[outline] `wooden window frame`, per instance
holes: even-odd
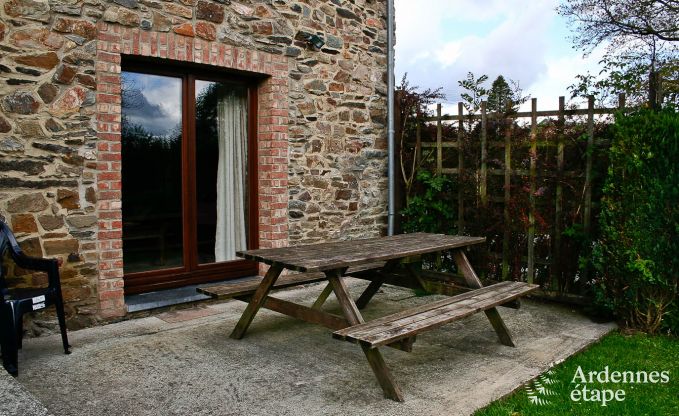
[[[203,65],[180,63],[169,63],[165,60],[131,57],[123,57],[122,62],[122,71],[174,77],[182,79],[182,192],[183,266],[164,269],[124,274],[125,294],[133,294],[253,275],[258,275],[258,263],[247,260],[240,260],[203,264],[198,263],[197,249],[196,148],[195,125],[195,84],[196,80],[235,84],[247,88],[248,102],[248,173],[248,249],[258,248],[259,239],[258,180],[258,171],[257,167],[258,155],[257,135],[258,85],[262,80],[261,76],[245,74],[232,70],[217,70],[213,67],[207,68]],[[122,193],[126,192],[123,186]]]

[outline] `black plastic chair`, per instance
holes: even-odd
[[[8,250],[13,261],[21,268],[30,270],[43,271],[48,274],[48,286],[39,288],[8,288],[5,279],[5,268],[0,266],[0,293],[2,297],[0,301],[0,343],[4,368],[14,376],[18,376],[18,349],[22,348],[23,330],[23,314],[55,305],[65,354],[70,354],[60,282],[59,269],[59,262],[55,259],[50,259],[30,257],[24,254],[7,224],[0,220],[0,259],[4,258]]]

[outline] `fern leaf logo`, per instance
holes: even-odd
[[[549,401],[540,397],[539,396],[536,392],[528,387],[527,386],[526,390],[528,398],[531,403],[535,405],[546,405],[550,403]]]
[[[555,374],[553,370],[549,370],[530,383],[526,387],[526,392],[530,403],[541,406],[551,404],[547,397],[556,395],[556,392],[548,387],[558,383],[558,381],[552,378]]]

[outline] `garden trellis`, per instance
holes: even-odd
[[[421,119],[416,124],[413,137],[405,137],[403,149],[413,166],[453,178],[452,195],[445,196],[456,219],[452,224],[458,234],[485,235],[488,240],[488,251],[480,261],[487,262],[486,277],[498,280],[525,280],[530,283],[541,283],[546,290],[562,293],[575,293],[577,284],[587,280],[587,267],[578,267],[578,258],[588,255],[592,232],[596,225],[597,191],[606,168],[606,152],[601,148],[607,145],[605,133],[612,115],[625,107],[625,96],[620,94],[618,108],[596,108],[593,96],[589,98],[587,108],[567,108],[564,97],[560,97],[558,110],[537,111],[537,98],[531,99],[531,111],[487,113],[485,101],[475,113],[465,113],[461,102],[456,115],[443,115],[441,103],[437,105],[436,116]]]

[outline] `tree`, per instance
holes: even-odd
[[[502,75],[499,75],[493,82],[490,90],[488,94],[487,107],[490,112],[502,112],[513,105],[512,100],[512,90]]]
[[[629,37],[654,37],[658,40],[672,42],[679,41],[679,1],[675,0],[567,0],[556,9],[559,13],[567,18],[576,25],[577,34],[575,38],[577,47],[582,48],[595,47],[605,41],[614,41]]]
[[[482,75],[476,79],[475,75],[471,72],[468,72],[467,77],[463,80],[458,81],[458,85],[469,92],[460,94],[463,100],[463,104],[468,113],[473,114],[480,108],[481,103],[488,94],[488,90],[483,85],[488,79],[488,75]]]
[[[627,93],[633,98],[643,98],[650,106],[655,107],[676,98],[676,70],[671,70],[676,64],[678,55],[677,46],[679,39],[679,0],[564,0],[557,9],[558,13],[567,18],[574,29],[574,46],[587,54],[600,45],[605,45],[606,49],[602,62],[604,66],[599,78],[589,74],[580,76],[577,84],[571,87],[574,96],[589,94],[596,90],[602,95],[610,94],[613,89]]]
[[[530,96],[522,96],[522,91],[518,83],[510,79],[511,86],[501,74],[493,82],[491,88],[488,93],[487,102],[487,111],[499,113],[508,113],[518,111],[518,107],[526,101]]]
[[[467,91],[460,94],[465,108],[471,117],[479,110],[483,101],[487,101],[487,109],[489,112],[502,113],[508,113],[518,111],[518,107],[526,101],[530,96],[523,96],[519,83],[510,79],[508,83],[504,76],[500,75],[493,81],[490,89],[486,88],[485,83],[489,79],[487,75],[482,75],[477,78],[472,72],[468,72],[467,77],[463,80],[458,81],[458,85]]]

